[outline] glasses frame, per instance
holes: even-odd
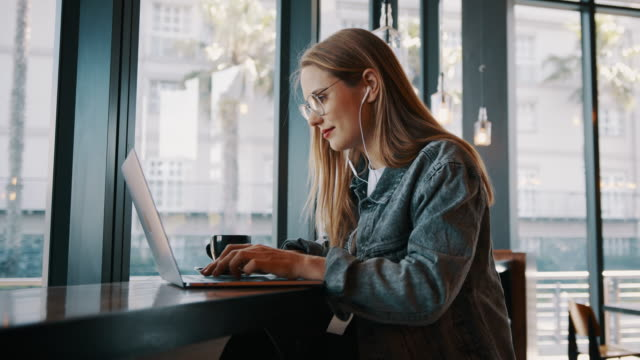
[[[309,94],[306,99],[305,103],[299,105],[298,108],[304,119],[308,121],[310,116],[312,112],[318,116],[322,116],[326,115],[326,111],[323,104],[319,97],[319,96],[337,83],[341,81],[341,79],[339,79],[334,82],[328,86],[314,93]],[[319,106],[319,110],[313,108],[309,102],[309,98],[313,98]]]

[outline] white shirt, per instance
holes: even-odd
[[[370,169],[369,172],[367,183],[368,183],[367,190],[367,196],[370,196],[371,194],[374,190],[385,169],[384,166],[383,168],[375,169]]]

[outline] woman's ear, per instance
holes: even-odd
[[[367,68],[363,73],[363,80],[365,84],[365,92],[367,87],[371,88],[370,89],[367,98],[366,102],[370,103],[374,102],[377,98],[379,94],[380,88],[380,77],[378,72],[371,68]]]

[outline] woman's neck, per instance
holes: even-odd
[[[382,158],[379,145],[377,141],[367,140],[367,147],[367,152],[364,151],[364,147],[360,150],[368,159],[369,163],[369,167],[375,170],[379,169],[385,166],[384,162]]]

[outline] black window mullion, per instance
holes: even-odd
[[[74,116],[76,93],[76,78],[78,51],[78,34],[80,5],[78,1],[63,0],[58,3],[57,16],[60,25],[56,31],[55,43],[58,50],[58,56],[55,60],[57,83],[53,155],[53,169],[51,179],[51,203],[49,215],[49,240],[43,256],[45,270],[43,283],[53,286],[66,284],[67,278],[69,243],[71,194],[72,190],[71,181],[73,172]]]
[[[113,240],[120,237],[114,230],[116,181],[118,174],[117,154],[119,131],[121,94],[122,46],[124,5],[131,2],[123,0],[108,2],[100,0],[63,0],[60,12],[61,22],[59,39],[58,89],[52,183],[52,194],[47,285],[67,285],[119,281],[118,270],[114,271],[114,254],[119,254],[123,247]]]
[[[440,16],[441,0],[421,0],[420,5],[420,34],[422,46],[421,48],[420,69],[422,75],[420,79],[420,93],[424,103],[430,106],[430,95],[437,91],[437,85],[440,68]]]
[[[604,316],[603,301],[604,297],[603,286],[603,240],[601,210],[599,148],[598,125],[598,91],[596,33],[594,0],[584,0],[581,12],[583,87],[583,119],[584,127],[586,196],[587,210],[587,255],[589,275],[590,297],[590,304],[597,314],[599,323],[604,325]],[[599,338],[603,344],[605,336]]]
[[[567,0],[516,0],[516,4],[520,5],[570,10],[579,10],[583,5],[588,4],[588,0],[581,3]],[[595,9],[596,13],[600,13],[623,16],[636,17],[640,17],[640,9],[631,7],[627,7],[620,5],[599,4],[595,4]]]
[[[129,281],[131,235],[132,201],[126,187],[120,166],[124,161],[128,153],[134,146],[137,85],[137,70],[140,5],[140,0],[134,0],[124,2],[123,14],[121,55],[121,69],[119,115],[118,130],[115,159],[116,169],[113,232],[113,251],[111,272],[113,281]]]
[[[398,0],[388,0],[391,5],[392,15],[393,18],[393,22],[392,26],[397,30],[399,27],[399,11]]]
[[[515,0],[518,5],[532,6],[541,7],[561,9],[568,10],[579,10],[581,5],[577,2],[565,0]]]
[[[383,0],[369,0],[369,30],[373,30],[378,28],[380,24],[380,18],[381,12],[380,14],[381,6]]]
[[[595,4],[595,13],[601,13],[611,15],[623,16],[630,17],[640,17],[640,8],[635,8],[620,6],[609,5],[599,4],[601,5]]]
[[[114,282],[114,262],[121,249],[116,246],[114,225],[116,221],[116,202],[117,175],[118,171],[116,161],[117,157],[121,98],[121,75],[124,55],[122,45],[124,35],[123,24],[127,21],[123,18],[125,5],[122,0],[113,0],[112,33],[110,75],[108,116],[108,122],[106,144],[107,148],[105,166],[104,213],[102,250],[102,282]]]
[[[313,237],[313,223],[303,215],[304,201],[308,193],[307,183],[309,144],[310,140],[308,126],[297,109],[297,104],[302,97],[298,84],[292,83],[290,77],[297,69],[297,60],[302,51],[312,43],[317,41],[319,31],[318,26],[319,0],[279,0],[277,4],[277,35],[275,79],[276,104],[275,109],[275,145],[276,153],[275,157],[273,235],[279,247],[285,239],[292,237],[303,237],[309,239]]]

